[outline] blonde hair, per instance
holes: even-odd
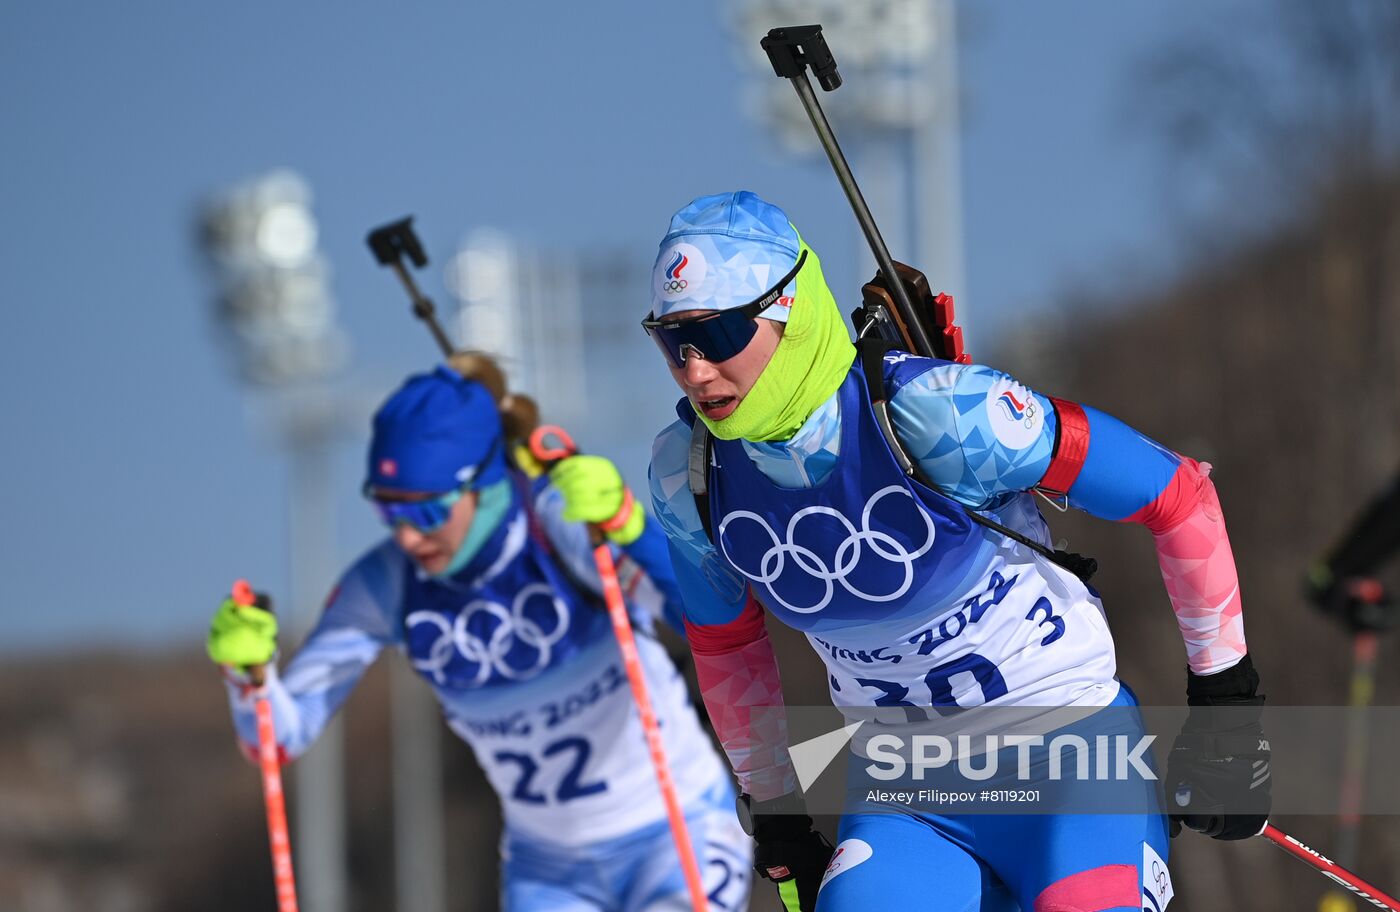
[[[481,384],[490,392],[500,413],[504,434],[509,444],[524,444],[531,433],[540,423],[539,407],[532,398],[526,395],[509,392],[506,375],[496,360],[488,353],[477,351],[458,351],[449,357],[447,364],[464,378]]]

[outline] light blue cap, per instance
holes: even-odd
[[[783,211],[748,191],[698,197],[671,218],[669,230],[661,242],[652,277],[652,308],[656,318],[691,310],[721,310],[748,304],[772,288],[797,262],[800,245],[798,235]],[[759,316],[785,323],[797,288],[795,276],[778,300]]]

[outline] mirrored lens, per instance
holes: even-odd
[[[405,522],[422,532],[432,532],[444,525],[450,516],[452,505],[460,496],[456,491],[444,497],[425,501],[405,502],[371,500],[377,512],[383,522],[391,528],[395,527],[401,522]]]
[[[732,310],[683,321],[647,326],[647,330],[672,365],[679,369],[684,367],[685,359],[692,349],[706,360],[713,362],[725,361],[742,351],[752,339],[757,329],[756,320],[739,310]]]

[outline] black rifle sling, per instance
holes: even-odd
[[[888,415],[883,366],[884,354],[896,346],[886,341],[870,337],[857,340],[859,356],[872,406],[879,426],[901,470],[932,490],[943,493],[937,484],[925,475],[903,446]],[[697,417],[692,426],[688,466],[688,480],[702,526],[712,543],[714,538],[708,491],[708,480],[711,460],[712,438],[708,427]],[[1087,583],[1097,570],[1097,560],[1071,552],[1050,549],[1025,535],[971,510],[952,498],[948,498],[974,522],[1028,547]]]
[[[692,431],[688,456],[688,482],[702,526],[708,539],[713,543],[714,539],[708,494],[708,483],[712,446],[712,436],[705,422],[697,416],[690,427]]]

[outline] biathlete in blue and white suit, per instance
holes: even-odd
[[[531,428],[536,410],[526,397],[506,396],[499,368],[481,355],[459,355],[447,366],[408,379],[375,414],[365,490],[393,534],[354,563],[339,581],[310,637],[282,672],[267,664],[267,685],[280,747],[289,759],[306,751],[382,650],[399,649],[432,689],[452,730],[470,744],[500,800],[505,826],[502,842],[502,907],[507,910],[689,910],[687,890],[618,646],[605,611],[586,523],[596,524],[610,535],[670,766],[714,911],[747,907],[751,844],[735,818],[731,781],[688,699],[684,680],[652,633],[652,618],[661,615],[679,626],[678,597],[664,536],[633,502],[612,462],[597,456],[571,456],[547,475],[530,480],[507,455]],[[276,625],[270,613],[228,601],[214,618],[208,644],[211,657],[225,667],[236,730],[249,750],[257,743],[253,701],[243,668],[272,662]]]
[[[866,378],[815,256],[780,210],[747,191],[699,198],[675,214],[657,256],[648,329],[683,393],[678,420],[656,438],[650,473],[655,512],[670,541],[702,694],[742,789],[741,814],[756,840],[756,865],[792,910],[951,910],[1005,908],[1053,912],[1163,908],[1173,895],[1165,865],[1169,824],[1153,792],[1135,814],[846,813],[834,854],[802,812],[782,726],[770,720],[783,701],[777,666],[763,623],[764,612],[805,633],[828,671],[831,700],[857,718],[866,707],[1077,706],[1097,718],[1115,704],[1136,720],[1132,693],[1118,682],[1113,642],[1099,597],[1053,556],[971,521],[972,510],[1046,547],[1050,538],[1031,491],[1038,488],[1098,517],[1144,525],[1150,530],[1187,650],[1189,703],[1194,707],[1235,706],[1229,731],[1213,731],[1210,713],[1195,711],[1170,755],[1165,778],[1173,832],[1182,823],[1218,838],[1244,838],[1261,830],[1268,807],[1268,747],[1259,735],[1258,679],[1246,650],[1237,577],[1209,467],[1159,446],[1107,414],[1033,391],[994,369],[891,352],[877,363],[895,435],[929,484],[904,474],[878,424]],[[697,464],[691,456],[697,417],[713,437],[709,457]],[[698,502],[692,482],[699,474],[707,490]]]

